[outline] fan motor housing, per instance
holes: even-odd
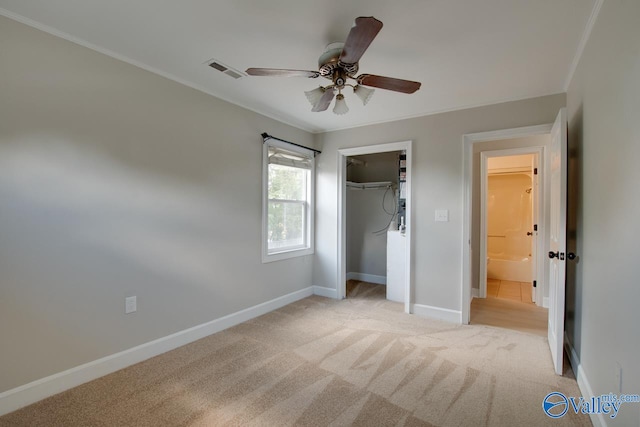
[[[357,73],[358,69],[358,64],[345,64],[340,62],[340,57],[342,53],[344,45],[344,42],[336,42],[328,44],[323,53],[318,59],[319,74],[333,81],[333,73],[338,69],[342,69],[347,76],[351,77]]]

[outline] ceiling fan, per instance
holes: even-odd
[[[383,26],[382,22],[372,17],[358,17],[345,42],[332,43],[327,46],[324,52],[319,58],[317,71],[265,68],[247,68],[246,74],[253,76],[298,77],[316,78],[321,76],[333,81],[329,84],[304,93],[313,107],[312,112],[319,112],[327,110],[335,96],[336,100],[333,111],[337,114],[344,114],[349,111],[341,91],[349,85],[366,106],[374,91],[372,87],[410,94],[418,90],[422,86],[420,82],[399,79],[369,74],[356,75],[359,69],[358,63],[360,59]],[[355,80],[355,84],[348,83],[348,79]]]

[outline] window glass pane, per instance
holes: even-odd
[[[314,180],[314,156],[305,150],[299,150],[286,144],[273,143],[267,142],[263,149],[263,166],[265,170],[265,179],[263,183],[263,195],[265,202],[263,216],[264,225],[263,236],[263,262],[277,261],[297,256],[307,255],[313,251],[313,200],[312,200]]]
[[[306,200],[306,181],[309,170],[302,169],[293,167],[275,164],[270,164],[268,169],[269,173],[268,186],[268,199],[300,200]]]
[[[294,202],[268,201],[268,247],[269,251],[289,247],[299,247],[305,245],[305,203],[301,202]]]

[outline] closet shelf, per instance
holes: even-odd
[[[392,182],[388,181],[378,182],[364,182],[360,183],[356,182],[348,181],[346,183],[347,188],[357,190],[370,190],[385,189],[392,188]]]

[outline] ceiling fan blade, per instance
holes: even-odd
[[[317,71],[297,70],[283,69],[261,68],[248,68],[246,71],[247,74],[253,76],[262,76],[285,77],[299,77],[316,78],[321,74]]]
[[[327,110],[327,109],[331,103],[335,95],[335,91],[331,88],[326,90],[324,94],[312,109],[311,111],[314,112],[319,112]]]
[[[346,40],[340,57],[340,61],[346,64],[354,64],[358,62],[371,43],[383,26],[383,23],[373,17],[358,17],[355,21],[355,26],[351,28],[350,32]]]
[[[383,89],[399,92],[410,94],[416,92],[420,87],[422,83],[413,81],[367,74],[364,74],[357,77],[358,83],[365,86],[370,86]]]

